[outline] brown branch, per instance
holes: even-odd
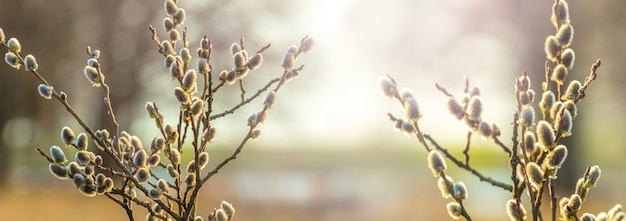
[[[507,153],[510,158],[512,154],[510,149],[503,143],[501,142],[497,136],[493,136],[492,138],[493,138],[495,143],[499,146]]]
[[[154,41],[159,49],[158,52],[164,56],[167,56],[164,51],[164,47],[161,44],[161,42],[157,35],[156,29],[151,25],[149,25],[149,29],[152,34],[151,36],[153,41]]]
[[[465,154],[465,164],[468,165],[469,165],[469,161],[470,157],[469,152],[471,140],[472,131],[468,131],[467,135],[467,139],[464,151],[463,152],[464,156]]]
[[[435,148],[441,152],[450,160],[460,168],[464,169],[468,171],[479,178],[480,181],[483,181],[507,191],[512,191],[513,187],[509,184],[504,183],[493,179],[482,174],[468,165],[464,164],[453,156],[444,148],[439,145],[430,135],[424,133],[423,137],[436,147]]]
[[[47,159],[49,163],[54,163],[54,161],[51,157],[47,156],[47,155],[42,149],[38,148],[36,148],[36,150],[39,154]]]
[[[281,80],[279,79],[281,78],[277,78],[270,80],[265,86],[258,90],[255,94],[248,98],[244,100],[230,109],[223,112],[219,114],[212,115],[208,118],[211,120],[226,116],[226,115],[234,113],[236,110],[248,103],[249,103],[257,97],[275,83]]]
[[[590,71],[590,73],[588,77],[586,77],[585,82],[584,80],[583,86],[579,89],[577,99],[576,97],[575,103],[577,103],[585,97],[586,95],[585,91],[586,89],[591,83],[593,81],[597,78],[597,70],[600,66],[601,64],[601,60],[599,59],[591,66]]]
[[[444,87],[441,86],[437,83],[435,83],[436,88],[440,91],[445,95],[449,97],[453,97],[453,95],[447,91]]]

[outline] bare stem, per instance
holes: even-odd
[[[483,181],[507,191],[512,191],[512,186],[509,184],[504,183],[493,179],[484,175],[476,170],[472,168],[468,165],[464,164],[453,156],[444,148],[439,145],[430,135],[424,133],[423,137],[436,147],[435,148],[441,152],[450,160],[460,168],[464,169],[468,171],[479,178],[480,181]]]
[[[469,161],[470,157],[469,153],[470,147],[472,131],[468,131],[467,135],[467,139],[464,151],[463,152],[464,156],[465,154],[465,164],[468,165],[469,165]]]
[[[265,85],[265,86],[258,90],[255,94],[248,98],[244,100],[230,109],[223,112],[222,113],[213,115],[209,117],[210,121],[233,113],[238,109],[248,103],[249,103],[257,97],[275,83],[280,81],[280,78],[276,78],[271,80]]]

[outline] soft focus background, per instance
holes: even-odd
[[[423,114],[420,127],[456,154],[460,154],[465,141],[465,126],[449,117],[445,108],[445,97],[433,87],[436,81],[458,96],[462,93],[464,75],[471,83],[481,85],[485,110],[482,118],[499,123],[503,130],[502,140],[508,144],[515,105],[512,97],[514,80],[523,70],[531,74],[536,92],[540,95],[545,56],[543,49],[544,39],[555,31],[550,22],[551,1],[479,0],[414,1],[410,0],[379,1],[335,0],[310,1],[182,0],[180,6],[186,9],[189,40],[195,50],[203,34],[213,39],[215,72],[230,67],[229,45],[245,36],[248,51],[253,51],[271,42],[263,67],[246,78],[249,91],[283,72],[279,62],[290,44],[296,44],[306,35],[316,38],[317,44],[312,53],[301,57],[297,63],[307,65],[300,78],[287,84],[280,92],[259,140],[249,143],[242,154],[209,182],[200,202],[201,214],[206,215],[223,200],[232,201],[237,210],[236,220],[427,220],[447,219],[446,205],[426,164],[425,152],[418,142],[394,131],[385,113],[403,114],[399,103],[385,99],[378,94],[376,81],[379,76],[389,74],[399,82],[399,86],[413,89]],[[25,54],[35,54],[41,71],[58,90],[65,91],[80,115],[94,128],[111,128],[101,102],[102,92],[91,87],[81,73],[87,59],[85,46],[101,49],[103,70],[111,87],[115,110],[123,129],[140,136],[146,144],[158,133],[143,109],[146,101],[156,101],[172,122],[178,108],[171,90],[173,85],[147,29],[151,23],[164,35],[161,23],[164,14],[162,1],[83,1],[3,0],[0,9],[0,24],[7,36],[19,38]],[[588,97],[579,104],[573,137],[566,139],[570,152],[565,168],[559,172],[559,196],[568,196],[587,165],[600,165],[603,172],[601,180],[584,205],[584,211],[594,213],[608,210],[614,203],[626,203],[626,180],[624,176],[626,145],[624,121],[620,114],[625,112],[624,89],[626,64],[623,60],[626,35],[623,13],[624,2],[603,0],[589,1],[569,0],[570,12],[575,32],[573,47],[577,56],[575,68],[568,79],[583,80],[595,59],[603,59],[599,77],[588,90]],[[79,127],[58,103],[41,99],[36,92],[36,80],[28,73],[0,65],[0,212],[3,220],[119,220],[125,217],[123,211],[105,197],[86,198],[75,191],[71,183],[57,181],[49,174],[46,162],[33,149],[61,145],[60,130],[66,124],[78,132]],[[505,220],[504,204],[509,194],[449,165],[453,178],[466,183],[469,190],[468,209],[475,220]],[[229,155],[244,135],[247,115],[261,107],[259,100],[214,124],[219,130],[217,141],[209,150],[213,165]],[[473,137],[472,164],[488,175],[507,182],[507,158],[494,144]],[[217,111],[225,110],[239,101],[238,88],[226,88],[216,104]],[[136,219],[143,219],[145,211],[137,208]]]

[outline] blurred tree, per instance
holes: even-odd
[[[72,20],[70,13],[57,13],[69,8],[70,1],[53,2],[45,6],[32,1],[6,0],[0,10],[0,22],[8,37],[18,37],[23,44],[28,46],[24,50],[28,53],[36,54],[42,58],[52,58],[57,57],[61,59],[58,55],[67,53],[67,47],[68,43],[61,34],[69,27],[66,22]],[[48,108],[35,91],[37,85],[32,76],[16,72],[3,64],[0,68],[0,91],[2,95],[0,101],[4,104],[0,106],[0,140],[0,186],[6,185],[12,163],[12,153],[15,149],[15,142],[10,135],[14,134],[7,131],[7,123],[16,117],[35,118],[39,124],[36,128],[41,131],[46,131],[50,128],[51,116],[55,116],[56,110]],[[44,70],[52,72],[60,62],[41,58],[40,64]],[[56,35],[45,35],[41,33],[59,31]],[[30,141],[25,143],[32,144],[34,141]],[[57,80],[54,77],[50,79]]]

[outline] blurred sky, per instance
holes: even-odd
[[[434,83],[439,82],[459,97],[462,91],[464,76],[469,76],[471,84],[479,84],[483,87],[486,119],[509,124],[514,105],[508,98],[512,91],[512,78],[522,73],[516,57],[527,50],[521,29],[511,25],[505,13],[513,8],[505,2],[495,1],[401,1],[387,2],[375,1],[365,3],[361,1],[269,1],[233,1],[220,5],[220,10],[204,14],[202,9],[215,6],[204,1],[181,1],[182,7],[188,6],[190,17],[186,25],[190,27],[190,41],[194,44],[201,35],[239,28],[244,25],[227,23],[229,18],[241,13],[242,21],[252,28],[242,30],[247,43],[260,45],[271,41],[275,59],[267,59],[260,74],[276,76],[281,71],[277,61],[285,51],[288,45],[298,43],[303,36],[308,35],[316,39],[317,45],[311,54],[301,57],[298,62],[307,65],[301,78],[289,83],[279,94],[276,107],[271,111],[268,123],[262,127],[265,131],[262,140],[284,148],[297,148],[304,146],[315,148],[359,148],[374,136],[387,137],[395,135],[385,114],[389,112],[402,115],[401,108],[397,102],[388,101],[378,94],[377,77],[389,74],[398,80],[399,86],[411,88],[415,93],[425,117],[424,125],[435,133],[445,131],[462,133],[465,127],[448,117],[444,104],[445,96],[435,90]],[[219,128],[227,132],[231,126],[240,128],[248,113],[261,106],[257,105],[239,117],[240,122],[229,121]],[[203,27],[203,23],[220,24],[215,18],[225,19],[224,25],[204,26],[208,29],[198,34],[197,26]],[[228,55],[227,47],[216,50],[217,60]],[[214,42],[227,45],[239,39],[236,35],[230,38],[232,42]],[[134,128],[143,127],[145,121],[137,121]],[[548,21],[549,11],[545,10],[541,15]],[[257,76],[248,81],[262,78]],[[230,139],[226,136],[217,139]],[[541,49],[541,44],[534,46]]]

